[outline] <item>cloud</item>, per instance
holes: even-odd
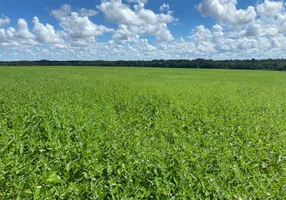
[[[68,16],[72,11],[72,7],[70,5],[66,4],[65,4],[63,5],[62,5],[60,9],[54,10],[52,10],[50,14],[59,20],[64,18]]]
[[[25,19],[19,19],[14,27],[0,28],[0,48],[5,50],[0,52],[0,60],[10,59],[15,60],[23,59],[32,60],[46,59],[57,60],[92,60],[96,59],[109,60],[119,60],[124,59],[128,60],[175,59],[186,59],[205,58],[218,59],[277,58],[286,54],[286,17],[285,6],[282,1],[275,1],[265,0],[253,6],[249,6],[245,9],[238,9],[236,0],[202,0],[197,8],[203,16],[213,17],[217,22],[211,27],[202,25],[187,28],[193,29],[188,36],[179,35],[176,39],[172,34],[169,25],[176,22],[175,13],[171,11],[169,4],[163,4],[158,12],[146,8],[147,0],[102,0],[100,4],[96,6],[97,10],[86,8],[73,8],[66,4],[57,9],[51,11],[50,13],[58,21],[60,28],[40,21],[38,17],[34,17],[30,27]],[[96,18],[99,12],[111,23],[118,28],[115,29],[95,23],[91,20]],[[98,42],[97,37],[105,35],[104,42]],[[0,20],[0,26],[4,24],[1,20],[5,20],[10,18],[2,16]],[[156,38],[157,42],[148,40],[149,36]]]
[[[98,14],[98,11],[91,9],[82,8],[78,10],[78,13],[80,17],[89,17],[94,16]]]
[[[104,26],[100,25],[99,26],[95,24],[88,19],[88,17],[80,17],[77,12],[72,12],[71,15],[65,18],[60,21],[61,26],[64,28],[64,32],[68,33],[71,38],[84,38],[89,37],[98,36],[102,35],[107,32],[113,32],[113,29],[108,28]]]
[[[245,10],[241,9],[237,9],[237,0],[203,0],[197,7],[203,16],[210,16],[216,19],[217,23],[211,30],[206,30],[206,28],[199,26],[193,30],[191,37],[190,37],[196,46],[198,50],[207,52],[208,49],[215,50],[216,54],[223,52],[232,55],[245,54],[240,58],[244,58],[250,55],[260,57],[257,55],[259,51],[263,58],[267,55],[273,55],[270,52],[272,48],[283,51],[282,46],[284,40],[280,38],[286,38],[285,34],[286,32],[286,17],[285,8],[282,1],[275,1],[265,0],[261,3],[257,4],[255,8],[250,6]]]
[[[21,18],[18,20],[15,28],[11,27],[7,29],[0,29],[0,47],[11,48],[29,48],[35,46],[48,45],[52,45],[61,48],[72,46],[83,46],[90,42],[95,43],[95,37],[102,35],[108,32],[114,32],[114,30],[101,25],[97,25],[90,21],[89,16],[93,16],[97,14],[97,11],[90,9],[86,9],[84,8],[78,9],[78,12],[73,12],[71,6],[67,5],[63,5],[60,9],[54,10],[51,11],[51,15],[55,17],[58,21],[63,30],[55,30],[53,26],[49,24],[42,24],[38,18],[39,17],[34,17],[32,22],[34,26],[31,31],[26,20]]]
[[[160,7],[160,11],[162,12],[165,11],[169,11],[170,9],[170,8],[169,4],[167,4],[163,3]]]
[[[99,43],[91,41],[80,44],[83,40],[74,41],[68,45],[65,46],[58,44],[47,47],[45,46],[31,47],[29,52],[22,49],[18,48],[13,51],[9,50],[3,52],[0,56],[1,60],[8,58],[12,60],[26,59],[31,60],[47,59],[56,60],[92,60],[96,59],[103,60],[141,60],[164,59],[194,59],[198,58],[217,59],[221,59],[270,58],[277,58],[281,54],[286,53],[286,38],[283,36],[276,36],[271,38],[263,37],[242,37],[237,39],[228,37],[228,31],[219,25],[214,25],[213,28],[209,29],[203,26],[195,27],[189,38],[175,40],[171,42],[153,45],[146,39],[139,39],[134,42],[127,43],[119,45],[115,43]]]
[[[261,16],[272,17],[276,16],[283,11],[283,2],[281,1],[273,1],[265,0],[264,3],[257,5],[256,9],[259,15]]]
[[[2,26],[10,23],[11,20],[9,20],[11,19],[6,16],[2,16],[1,18],[0,16],[0,26]]]
[[[211,57],[210,53],[215,53],[216,59],[223,59],[227,58],[232,59],[236,58],[237,55],[239,59],[240,58],[249,58],[254,57],[259,58],[264,57],[271,54],[271,50],[272,44],[277,44],[278,40],[272,40],[272,38],[266,37],[255,36],[256,34],[252,34],[256,37],[247,37],[243,35],[239,35],[239,31],[236,38],[232,37],[234,33],[230,33],[228,29],[217,24],[212,27],[212,29],[208,29],[203,26],[199,26],[193,29],[192,33],[190,37],[191,42],[195,45],[197,51],[203,54],[205,54]],[[234,56],[232,57],[226,57],[227,54]],[[260,55],[257,53],[260,52]]]
[[[240,25],[247,24],[255,20],[255,19],[257,15],[254,7],[253,6],[249,6],[246,10],[236,8],[237,4],[237,0],[203,0],[203,2],[199,4],[197,8],[201,13],[201,15],[214,17],[217,21],[218,23],[222,23],[225,22],[230,23],[234,25]]]
[[[30,32],[27,22],[23,19],[19,19],[17,23],[17,28],[16,37],[18,38],[30,40],[28,39],[35,39],[35,35]]]
[[[215,52],[215,44],[213,41],[213,34],[210,30],[206,28],[202,25],[195,27],[192,32],[192,34],[190,37],[190,38],[195,45],[197,50],[201,52],[206,52],[204,53],[211,52]]]
[[[124,4],[123,4],[121,0],[113,0],[107,1],[109,0],[104,0],[97,8],[103,13],[108,20],[119,24],[134,25],[138,24],[140,21],[139,17],[137,15],[128,5]]]
[[[34,34],[30,32],[27,22],[23,19],[20,19],[17,21],[16,28],[10,27],[6,30],[4,29],[0,29],[0,46],[10,48],[14,47],[21,48],[25,48],[28,46],[33,46],[38,44],[35,39],[36,38]]]
[[[53,44],[62,43],[63,41],[60,37],[58,33],[55,31],[54,27],[49,24],[43,25],[45,24],[40,23],[39,19],[36,17],[34,17],[33,20],[34,27],[33,30],[34,34],[35,32],[36,39],[39,43],[44,44]]]
[[[147,3],[149,1],[147,0],[127,0],[127,2],[132,3],[136,3],[140,5],[143,5]]]
[[[135,42],[139,40],[139,35],[134,32],[131,31],[127,25],[121,24],[115,32],[112,37],[112,39],[111,43],[114,42],[118,44],[122,44],[126,42]]]
[[[90,21],[89,16],[96,14],[94,10],[82,9],[79,10],[79,14],[78,12],[74,12],[72,11],[72,7],[68,5],[64,5],[59,9],[51,11],[51,15],[55,17],[60,23],[60,24],[63,29],[63,34],[73,40],[74,39],[93,37],[99,36],[105,34],[103,33],[113,32],[114,30],[105,26],[101,25],[97,25]]]
[[[118,24],[119,28],[115,33],[115,34],[112,38],[115,43],[121,44],[129,41],[133,41],[133,39],[130,40],[131,36],[133,38],[137,38],[146,35],[151,35],[156,37],[158,42],[168,42],[173,40],[173,37],[170,30],[169,30],[167,25],[175,21],[175,19],[172,15],[172,12],[168,12],[167,14],[162,14],[164,13],[157,14],[150,10],[144,8],[144,4],[148,1],[134,0],[127,1],[135,3],[132,10],[128,4],[122,3],[122,0],[103,0],[101,4],[97,7],[105,16],[109,21],[113,22]]]

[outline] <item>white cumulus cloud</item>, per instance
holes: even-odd
[[[2,16],[1,18],[0,16],[0,26],[2,26],[10,23],[11,20],[9,20],[11,19],[6,16]]]
[[[259,15],[262,16],[272,17],[276,16],[283,11],[283,2],[281,1],[274,1],[266,0],[261,4],[259,4],[256,8]]]
[[[237,0],[203,0],[198,6],[198,10],[203,14],[201,15],[214,17],[217,21],[219,23],[226,22],[230,23],[234,25],[238,25],[245,24],[249,23],[255,19],[257,15],[254,7],[253,6],[249,6],[246,10],[241,9],[237,9]]]
[[[158,42],[167,42],[173,40],[173,37],[167,25],[175,21],[175,19],[172,15],[172,12],[168,12],[167,14],[162,14],[164,13],[157,14],[151,10],[145,9],[144,5],[148,1],[132,0],[127,1],[135,3],[134,7],[132,8],[127,4],[123,3],[122,0],[103,0],[101,4],[97,7],[105,16],[109,21],[117,23],[119,25],[119,29],[113,37],[114,43],[122,43],[130,41],[130,36],[133,35],[133,38],[139,38],[136,36],[152,35],[156,37]],[[122,28],[123,28],[124,26],[124,32]],[[126,35],[123,34],[126,33]]]
[[[55,31],[54,27],[49,24],[43,25],[45,24],[40,23],[39,19],[36,17],[34,17],[33,21],[34,25],[33,32],[35,33],[36,39],[39,42],[43,44],[52,44],[61,43],[63,42],[58,33]]]
[[[67,5],[63,5],[60,9],[56,10],[53,10],[51,13],[55,18],[59,20],[60,24],[64,30],[63,31],[66,36],[71,38],[72,39],[85,38],[99,36],[105,34],[103,33],[113,32],[114,30],[105,26],[101,25],[97,25],[90,20],[88,16],[92,11],[84,10],[80,10],[81,13],[73,12],[71,6]]]
[[[147,0],[127,0],[127,2],[132,3],[137,3],[141,5],[143,5],[147,3],[149,1]]]
[[[286,14],[284,1],[266,0],[261,0],[255,5],[250,5],[243,9],[238,8],[238,0],[202,0],[196,8],[201,15],[214,18],[217,22],[211,26],[198,25],[194,27],[184,24],[190,31],[189,35],[176,35],[175,39],[171,32],[170,25],[178,20],[174,17],[177,12],[170,11],[170,6],[165,3],[156,11],[147,8],[148,0],[102,0],[94,9],[86,8],[74,8],[66,4],[57,9],[51,11],[50,13],[58,22],[59,27],[42,21],[37,16],[30,21],[20,18],[14,27],[8,27],[4,26],[0,28],[0,60],[37,60],[41,59],[62,60],[92,60],[96,59],[109,60],[123,60],[180,59],[210,58],[215,59],[278,58],[286,54]],[[0,19],[0,26],[10,24],[10,19],[2,15]],[[101,15],[107,20],[101,24],[92,21]],[[155,38],[157,42],[151,41],[150,37]],[[105,25],[105,22],[112,25]]]
[[[93,9],[90,9],[82,8],[78,10],[79,16],[82,17],[87,17],[96,16],[98,13],[99,12]]]
[[[170,8],[169,4],[167,4],[163,3],[160,7],[160,11],[162,12],[165,11],[169,11],[170,9]]]

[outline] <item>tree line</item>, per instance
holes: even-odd
[[[286,59],[270,59],[258,60],[254,59],[248,60],[218,60],[204,59],[186,60],[180,59],[182,60],[163,60],[141,61],[143,60],[131,61],[122,60],[116,61],[105,61],[101,60],[91,61],[52,61],[48,60],[32,61],[8,61],[10,62],[2,61],[0,62],[0,66],[105,66],[136,67],[147,67],[170,68],[195,68],[218,69],[233,69],[256,70],[267,70],[286,71]]]

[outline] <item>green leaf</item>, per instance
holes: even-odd
[[[108,165],[107,170],[108,174],[111,174],[113,172],[112,165]]]
[[[54,173],[50,174],[47,180],[47,182],[57,184],[65,183],[64,182],[59,175],[56,174],[56,172],[52,172]]]
[[[28,189],[24,191],[26,192],[24,193],[29,194],[33,194],[33,192],[29,189]]]
[[[66,166],[66,170],[69,171],[70,171],[71,167],[71,162],[69,162]]]

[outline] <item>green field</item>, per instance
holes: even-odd
[[[0,67],[0,199],[173,199],[286,199],[286,72],[212,70],[136,68],[70,67]]]

